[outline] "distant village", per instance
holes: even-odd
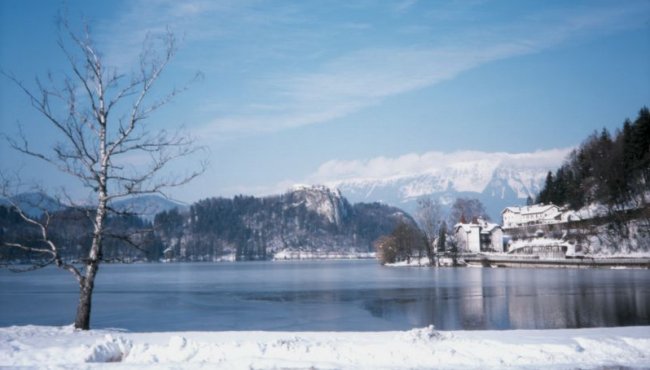
[[[611,216],[605,210],[596,208],[586,211],[575,211],[552,204],[542,203],[519,207],[507,207],[502,212],[502,225],[492,223],[480,218],[456,224],[453,229],[458,251],[464,255],[463,261],[469,264],[479,264],[484,266],[499,267],[530,265],[539,265],[575,267],[635,267],[650,268],[649,258],[630,258],[629,254],[616,258],[594,258],[594,245],[605,246],[597,252],[607,251],[607,245],[613,245],[617,248],[631,240],[645,249],[650,238],[650,230],[646,222],[628,222],[626,227],[628,234],[626,238],[622,238],[618,232],[612,232]],[[638,210],[624,210],[618,213],[634,215]]]
[[[580,256],[580,250],[576,251],[575,245],[561,239],[549,237],[540,229],[527,234],[523,240],[514,240],[512,235],[522,235],[521,231],[536,226],[559,224],[564,224],[579,219],[575,211],[569,211],[554,204],[537,204],[521,207],[507,207],[501,212],[503,224],[491,223],[480,218],[475,219],[468,223],[459,223],[455,225],[453,230],[459,251],[470,253],[480,253],[484,252],[505,253],[520,255],[532,255],[551,258],[560,258]]]

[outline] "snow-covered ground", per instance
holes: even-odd
[[[430,261],[428,257],[424,257],[420,258],[411,258],[410,261],[401,261],[390,263],[385,264],[386,266],[395,267],[430,267],[431,265]],[[453,266],[453,262],[452,258],[448,257],[440,257],[438,260],[438,266]],[[457,260],[457,264],[464,265],[464,261],[460,258]]]
[[[613,366],[650,367],[650,327],[626,327],[587,329],[437,332],[431,327],[398,332],[188,332],[132,333],[114,330],[94,330],[86,332],[75,332],[72,327],[23,326],[0,328],[0,367],[129,368],[206,368],[237,369],[302,368],[334,369],[503,368],[596,368]]]
[[[412,258],[408,261],[405,260],[392,263],[387,263],[386,266],[401,267],[407,266],[410,267],[426,267],[430,266],[430,261],[428,257],[424,257],[420,258]]]
[[[363,259],[376,258],[376,252],[352,252],[354,251],[347,252],[317,251],[304,251],[287,249],[283,249],[275,253],[272,260],[319,260],[324,259],[328,260],[335,259]]]

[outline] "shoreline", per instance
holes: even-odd
[[[542,265],[547,265],[551,262],[556,262],[563,265],[575,264],[596,267],[607,265],[640,265],[644,268],[650,268],[650,255],[635,256],[617,255],[608,256],[604,255],[586,255],[580,258],[548,259],[500,254],[476,254],[474,255],[459,255],[458,259],[477,265],[482,261],[493,262],[519,262],[523,260],[522,264],[532,264],[536,262]],[[225,263],[270,262],[309,261],[342,261],[373,260],[380,261],[375,255],[371,253],[356,255],[342,255],[326,256],[306,253],[301,256],[250,260],[237,260],[228,257],[211,260],[158,260],[154,261],[144,260],[104,260],[103,264],[163,264],[186,263]],[[428,267],[427,257],[422,257],[420,264],[417,263],[418,259],[414,257],[409,265],[404,261],[385,264],[388,266],[395,266]],[[30,262],[16,261],[8,261],[16,266],[30,265]],[[70,263],[79,263],[77,260]]]
[[[43,326],[14,326],[0,328],[0,367],[38,366],[104,368],[109,361],[111,368],[154,368],[167,367],[238,369],[261,368],[372,369],[477,368],[595,368],[613,366],[650,367],[650,329],[643,326],[573,329],[529,330],[437,331],[432,326],[404,331],[370,332],[276,332],[254,331],[220,332],[170,332],[134,333],[117,330],[104,330],[76,331],[70,326],[59,327]]]
[[[439,266],[429,266],[429,261],[426,256],[421,259],[415,258],[411,259],[410,263],[403,261],[384,264],[390,267],[470,267],[474,268],[478,267],[495,268],[581,268],[632,269],[650,269],[650,257],[642,256],[638,257],[620,256],[587,256],[579,258],[547,259],[530,256],[517,256],[502,254],[475,254],[471,255],[459,255],[458,260],[460,264],[456,266],[451,266],[451,258],[444,256],[445,262]]]
[[[465,257],[464,260],[469,266],[492,267],[508,267],[515,268],[519,267],[542,268],[611,268],[609,269],[624,268],[650,269],[650,258],[625,258],[621,257],[601,258],[588,257],[580,258],[554,259],[526,258],[511,256],[498,256],[480,255],[472,257]]]

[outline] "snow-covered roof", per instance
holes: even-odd
[[[502,228],[499,224],[490,223],[482,219],[478,219],[476,223],[457,223],[454,227],[455,232],[460,228],[462,228],[464,232],[469,232],[472,227],[476,228],[480,228],[482,233],[490,233],[497,228]]]
[[[502,212],[502,214],[508,211],[524,215],[543,213],[550,209],[555,208],[559,210],[558,206],[551,204],[546,205],[542,204],[535,205],[519,207],[506,207]]]
[[[472,226],[473,227],[479,227],[479,225],[475,224],[459,223],[454,226],[454,230],[456,230],[456,231],[460,228],[462,228],[464,232],[469,232]]]

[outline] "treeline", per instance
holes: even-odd
[[[232,198],[209,198],[195,203],[185,210],[174,209],[158,213],[151,223],[134,215],[120,214],[110,216],[107,221],[102,260],[109,261],[156,261],[162,258],[177,261],[211,261],[223,258],[241,260],[263,260],[271,258],[275,252],[285,249],[296,251],[333,253],[364,252],[372,251],[372,241],[391,232],[399,222],[416,224],[407,214],[396,208],[377,203],[352,205],[339,193],[323,188],[309,188],[280,195],[261,198],[249,196],[239,196]],[[42,224],[47,224],[49,238],[55,242],[65,260],[77,261],[89,252],[93,227],[93,213],[86,209],[65,208],[61,210],[46,212],[37,217]],[[0,206],[0,247],[0,262],[47,262],[50,255],[31,252],[5,244],[12,243],[38,247],[44,244],[41,229],[36,225],[26,222],[15,209],[9,206]]]
[[[233,198],[209,198],[193,204],[187,213],[181,213],[176,209],[160,213],[154,218],[154,227],[166,246],[166,256],[176,259],[210,260],[225,255],[234,255],[236,260],[262,260],[270,258],[274,252],[285,249],[305,251],[346,252],[370,252],[374,239],[391,231],[400,219],[409,217],[398,209],[377,203],[350,205],[346,199],[328,192],[314,191],[309,192],[299,191],[276,196],[260,198],[249,196],[237,196]],[[329,210],[326,214],[318,212],[320,205]]]
[[[566,205],[575,210],[592,203],[599,203],[607,206],[611,209],[620,209],[645,206],[644,196],[650,189],[650,111],[644,106],[633,122],[628,119],[624,123],[622,129],[617,130],[613,135],[606,129],[592,135],[576,149],[572,151],[565,162],[555,173],[549,172],[544,185],[536,200],[541,203],[553,203],[559,205]]]
[[[152,224],[134,215],[112,215],[107,219],[102,260],[111,261],[156,260],[162,257],[164,248],[162,240],[155,233]],[[63,258],[68,261],[78,261],[81,256],[87,256],[92,239],[93,223],[94,214],[86,209],[65,208],[59,211],[45,213],[36,218],[42,224],[47,226],[48,237],[54,242]],[[5,243],[17,243],[37,248],[43,246],[43,236],[41,228],[24,220],[14,207],[0,205],[0,247],[0,261],[46,262],[52,257],[46,253],[37,253],[18,248],[12,248]]]
[[[390,234],[382,236],[374,242],[374,246],[377,253],[377,257],[381,264],[392,263],[403,261],[410,263],[412,258],[418,258],[418,260],[428,255],[427,250],[427,246],[428,242],[425,234],[415,225],[404,223],[399,223]]]

